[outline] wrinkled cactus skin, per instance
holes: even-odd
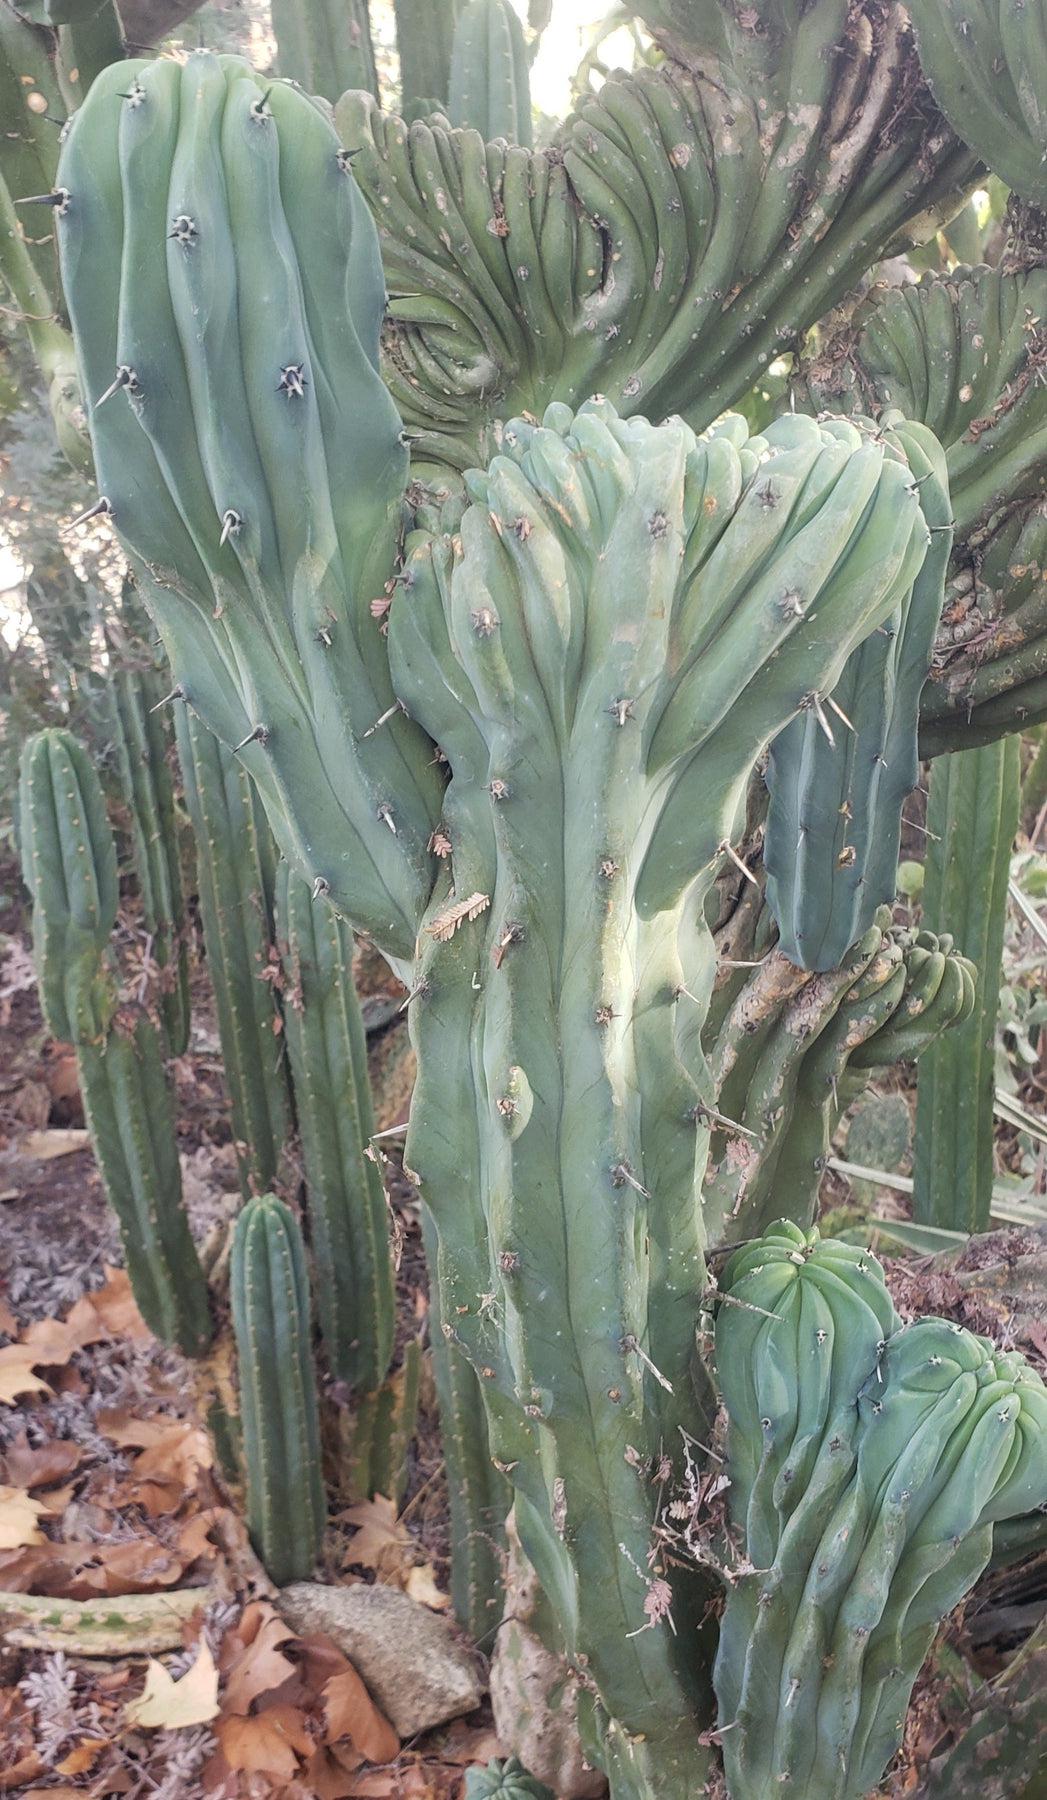
[[[900,1328],[872,1255],[783,1223],[735,1254],[724,1272],[716,1333],[717,1367],[728,1415],[731,1514],[743,1534],[747,1565],[729,1589],[715,1671],[726,1770],[731,1797],[758,1800],[786,1784],[813,1800],[860,1800],[876,1782],[899,1741],[909,1693],[941,1618],[961,1599],[990,1559],[994,1523],[1027,1511],[1030,1500],[1047,1495],[1047,1389],[1023,1359],[942,1320],[926,1318]]]
[[[310,1577],[318,1556],[326,1514],[320,1468],[319,1424],[313,1363],[308,1278],[300,1226],[290,1208],[271,1193],[250,1199],[237,1218],[232,1244],[230,1291],[238,1362],[243,1453],[246,1474],[248,1523],[252,1540],[271,1578],[278,1584]]]
[[[47,730],[28,740],[23,752],[20,787],[23,871],[33,902],[34,952],[42,1007],[49,1030],[75,1047],[86,1120],[106,1194],[117,1216],[133,1293],[145,1321],[161,1340],[195,1356],[205,1350],[212,1334],[207,1289],[184,1209],[174,1121],[159,1031],[144,1011],[122,1007],[116,966],[109,943],[118,908],[116,855],[99,780],[87,753],[67,731]]]

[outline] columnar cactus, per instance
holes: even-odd
[[[277,45],[277,62],[281,76],[296,81],[308,94],[321,95],[333,103],[347,89],[364,89],[377,96],[378,85],[367,0],[272,0],[271,17]]]
[[[175,708],[175,729],[186,804],[196,845],[196,880],[206,956],[213,992],[240,1179],[245,1193],[262,1190],[274,1179],[291,1125],[291,1101],[279,1011],[269,979],[273,931],[275,861],[270,830],[248,777],[232,755],[183,703]]]
[[[162,1340],[190,1354],[202,1353],[211,1338],[211,1324],[206,1285],[184,1210],[172,1110],[158,1031],[143,1012],[123,1006],[109,942],[117,907],[116,857],[98,778],[86,753],[67,732],[50,730],[30,739],[23,754],[20,797],[24,876],[33,900],[34,949],[43,1011],[50,1031],[75,1045],[86,1119],[106,1194],[117,1215],[134,1294],[145,1321]]]
[[[503,139],[510,144],[531,145],[531,104],[527,55],[521,22],[510,0],[467,0],[456,22],[449,69],[448,115],[453,125],[478,129],[485,142]]]
[[[799,1232],[785,1222],[737,1252],[724,1272],[716,1333],[717,1366],[728,1416],[731,1514],[742,1532],[747,1561],[728,1594],[715,1673],[725,1762],[732,1797],[763,1796],[785,1784],[813,1800],[861,1800],[898,1744],[909,1692],[940,1620],[962,1597],[990,1559],[994,1523],[1025,1511],[1031,1497],[1047,1494],[1047,1389],[1019,1355],[1001,1353],[957,1326],[930,1317],[900,1329],[875,1259],[853,1247]]]
[[[970,1016],[962,1028],[931,1050],[919,1070],[915,1149],[914,1216],[927,1223],[972,1232],[988,1229],[994,1170],[995,1037],[1011,855],[1019,820],[1020,738],[1014,737],[938,759],[933,766],[928,812],[927,878],[922,902],[929,923],[948,922],[976,972],[976,991]]]
[[[319,1322],[332,1375],[368,1392],[379,1388],[388,1369],[393,1346],[394,1292],[387,1203],[378,1164],[368,1152],[374,1128],[363,1023],[352,979],[353,942],[348,928],[322,901],[314,900],[310,886],[281,863],[277,889],[277,936],[284,968],[283,1017],[302,1147]]]
[[[308,1277],[300,1228],[290,1208],[271,1193],[250,1199],[237,1219],[233,1237],[230,1288],[238,1361],[242,1439],[247,1488],[248,1525],[256,1548],[272,1579],[279,1584],[310,1576],[318,1558],[326,1511],[320,1469],[319,1425],[312,1353]]]

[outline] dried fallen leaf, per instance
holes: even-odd
[[[140,1697],[127,1703],[124,1714],[127,1724],[136,1728],[173,1729],[206,1723],[218,1715],[218,1671],[206,1640],[202,1640],[196,1660],[186,1674],[176,1682],[163,1664],[151,1659],[147,1666],[145,1687]]]
[[[221,1651],[221,1665],[224,1682],[223,1711],[227,1713],[247,1713],[255,1698],[282,1685],[294,1672],[295,1666],[278,1646],[294,1640],[294,1634],[268,1602],[254,1602],[246,1608],[238,1624],[225,1634]]]
[[[85,1454],[83,1447],[66,1440],[52,1439],[37,1447],[30,1447],[24,1431],[10,1444],[0,1463],[0,1477],[10,1485],[29,1489],[50,1484],[71,1474],[77,1469]]]
[[[310,1756],[314,1747],[304,1713],[295,1706],[274,1705],[253,1716],[227,1715],[216,1724],[215,1733],[226,1761],[231,1769],[267,1775],[276,1780],[290,1780],[299,1770],[298,1756]]]
[[[0,1486],[0,1550],[13,1550],[46,1542],[36,1523],[40,1514],[47,1510],[43,1502],[34,1499],[26,1492],[20,1488]]]
[[[7,1302],[0,1298],[0,1332],[11,1337],[17,1336],[19,1330],[17,1318]]]
[[[410,1598],[432,1610],[439,1611],[446,1610],[450,1604],[450,1596],[438,1587],[432,1565],[427,1563],[410,1568],[403,1581],[404,1590]]]
[[[101,1411],[98,1416],[98,1428],[118,1446],[139,1448],[141,1452],[135,1459],[134,1470],[136,1477],[152,1476],[175,1483],[184,1488],[193,1488],[198,1471],[209,1469],[213,1463],[213,1449],[207,1433],[191,1420],[165,1416],[143,1419],[120,1412]]]
[[[58,1773],[70,1776],[83,1774],[94,1766],[103,1750],[107,1749],[109,1738],[84,1738],[60,1761],[54,1765]]]
[[[406,1528],[398,1522],[396,1503],[378,1494],[372,1499],[353,1506],[340,1515],[341,1519],[357,1528],[349,1544],[346,1559],[347,1564],[372,1569],[387,1568],[391,1562],[408,1557],[413,1558],[416,1545]]]
[[[52,1391],[47,1382],[34,1372],[34,1365],[41,1360],[30,1348],[22,1344],[14,1344],[0,1350],[0,1403],[13,1404],[21,1396],[34,1393],[48,1393]]]
[[[332,1677],[325,1685],[323,1692],[328,1742],[333,1743],[348,1737],[362,1756],[372,1763],[385,1763],[393,1760],[399,1752],[399,1739],[393,1727],[376,1706],[359,1674],[350,1666]]]

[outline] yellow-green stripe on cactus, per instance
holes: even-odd
[[[253,1543],[270,1576],[277,1584],[309,1577],[317,1561],[325,1520],[307,1270],[300,1227],[290,1208],[271,1193],[248,1201],[237,1219],[233,1237],[230,1288],[238,1363],[243,1454],[246,1478],[248,1523]]]
[[[752,1567],[729,1588],[715,1672],[730,1794],[757,1800],[786,1786],[810,1800],[858,1800],[874,1786],[898,1743],[911,1688],[940,1620],[964,1596],[990,1558],[994,1523],[1025,1512],[1047,1497],[1047,1389],[1023,1359],[940,1319],[924,1319],[898,1329],[876,1259],[849,1246],[781,1225],[735,1254],[724,1273],[716,1331],[717,1367],[729,1418],[730,1502]]]
[[[379,1167],[367,1152],[375,1128],[368,1075],[365,1031],[353,982],[353,938],[349,929],[311,888],[282,862],[277,877],[277,937],[284,968],[284,1033],[289,1053],[306,1183],[308,1220],[320,1330],[332,1375],[368,1393],[379,1388],[388,1369],[393,1347],[394,1290],[389,1213]]]
[[[34,949],[42,1006],[50,1030],[75,1044],[86,1119],[107,1197],[117,1215],[132,1289],[145,1321],[159,1338],[191,1355],[203,1352],[212,1334],[207,1288],[185,1214],[171,1100],[158,1031],[144,1012],[120,1007],[118,976],[108,941],[117,908],[116,857],[100,784],[86,752],[66,731],[48,730],[29,740],[23,753],[20,794],[24,875],[33,899]]]
[[[531,104],[527,55],[521,22],[511,0],[467,0],[456,22],[450,58],[448,112],[452,125],[477,129],[486,143],[498,139],[530,148],[532,140]]]

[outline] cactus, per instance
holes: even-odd
[[[1040,373],[1047,343],[1040,325],[1047,306],[1047,271],[1039,254],[1031,266],[959,270],[899,289],[876,291],[809,365],[799,391],[820,406],[864,412],[898,408],[933,431],[945,449],[956,538],[933,674],[922,696],[921,750],[926,755],[983,742],[1047,715],[1047,584],[1041,572],[1047,561],[1047,528],[1041,494],[1047,471],[1047,395]]]
[[[930,668],[934,635],[942,609],[944,580],[952,542],[950,500],[943,456],[931,433],[887,413],[883,425],[896,427],[921,491],[921,503],[932,534],[931,547],[912,588],[891,617],[853,653],[834,692],[805,711],[771,745],[766,779],[770,792],[764,851],[768,903],[779,927],[779,949],[802,968],[823,971],[834,969],[872,923],[877,907],[894,896],[903,802],[919,780],[917,745],[920,696]]]
[[[658,419],[676,411],[699,429],[742,398],[775,357],[848,291],[873,258],[909,242],[909,221],[948,217],[977,168],[930,110],[902,16],[851,11],[839,0],[820,0],[797,11],[789,37],[735,29],[714,62],[697,59],[610,78],[566,126],[561,147],[544,155],[482,144],[472,132],[384,118],[365,97],[347,95],[335,112],[338,127],[378,224],[391,304],[386,343],[389,386],[409,430],[421,434],[415,463],[458,472],[492,453],[501,422],[524,409],[539,414],[553,398],[574,405],[594,392],[606,394],[619,410]],[[835,103],[833,37],[863,99],[854,139],[848,109]],[[769,107],[778,132],[760,129]]]
[[[879,1267],[869,1254],[783,1223],[735,1254],[724,1273],[716,1331],[717,1367],[728,1415],[731,1515],[743,1534],[747,1561],[729,1591],[715,1671],[724,1757],[731,1794],[764,1794],[785,1783],[814,1800],[859,1800],[876,1782],[898,1742],[908,1694],[941,1618],[960,1600],[990,1559],[993,1524],[1024,1510],[1047,1487],[1047,1389],[1019,1355],[996,1353],[986,1341],[942,1320],[924,1319],[899,1330]]]
[[[344,1483],[347,1495],[355,1500],[381,1494],[399,1504],[403,1499],[409,1475],[408,1454],[416,1429],[421,1373],[421,1349],[416,1339],[407,1342],[401,1366],[386,1377],[380,1387],[359,1397],[354,1413]]]
[[[33,900],[34,950],[42,1005],[49,1030],[74,1044],[86,1119],[107,1197],[117,1215],[132,1287],[143,1318],[158,1337],[192,1355],[203,1353],[212,1335],[207,1289],[185,1215],[171,1104],[158,1033],[145,1014],[123,1007],[109,940],[117,913],[116,858],[100,785],[87,754],[67,732],[50,729],[29,740],[23,754],[20,794],[24,876]]]
[[[933,765],[928,813],[929,842],[923,912],[930,924],[947,920],[962,950],[972,959],[976,972],[976,996],[972,1013],[961,1030],[933,1048],[919,1069],[914,1172],[914,1215],[919,1222],[972,1232],[988,1229],[993,1177],[993,1110],[995,1087],[995,1033],[1011,849],[1019,820],[1020,740],[1015,737],[944,758]]]
[[[374,1129],[363,1024],[352,978],[353,942],[347,926],[283,863],[277,879],[277,936],[284,969],[284,1031],[289,1053],[307,1189],[308,1227],[312,1246],[320,1330],[332,1375],[368,1392],[379,1388],[388,1368],[393,1347],[394,1293],[387,1203],[378,1165],[367,1154]]]
[[[921,62],[937,103],[960,136],[990,165],[1003,181],[1027,199],[1047,205],[1047,110],[1038,76],[1047,53],[1047,37],[1041,8],[1005,0],[990,0],[974,9],[963,9],[947,0],[912,0],[911,13]]]
[[[458,0],[393,0],[401,82],[401,110],[406,114],[409,107],[427,98],[433,99],[438,107],[446,106],[449,87],[450,62]]]
[[[267,975],[273,937],[272,916],[274,872],[271,833],[248,778],[232,756],[185,705],[175,709],[175,729],[186,804],[195,839],[197,888],[208,969],[215,998],[219,1036],[241,1184],[245,1193],[262,1189],[274,1178],[290,1127],[291,1103],[278,1007]]]
[[[271,11],[272,24],[277,46],[277,66],[281,76],[294,80],[310,94],[321,95],[333,103],[348,89],[364,89],[377,97],[378,85],[367,0],[274,0]]]
[[[452,125],[477,129],[486,142],[500,140],[530,148],[532,141],[531,108],[527,55],[522,26],[511,0],[466,0],[455,25],[450,62],[447,112]]]
[[[120,667],[112,673],[109,686],[110,712],[120,785],[128,807],[137,883],[142,903],[143,924],[149,940],[148,956],[157,966],[159,1008],[169,1055],[183,1055],[189,1039],[190,1002],[180,861],[173,786],[167,757],[172,748],[157,707],[160,685],[153,672]]]
[[[491,1761],[485,1769],[473,1768],[467,1772],[465,1786],[465,1800],[508,1800],[554,1800],[552,1790],[527,1772],[517,1758],[512,1757],[504,1761]]]
[[[288,1206],[270,1193],[249,1200],[238,1217],[232,1243],[230,1291],[239,1370],[241,1419],[249,1530],[256,1549],[274,1583],[307,1579],[316,1567],[324,1527],[325,1509],[320,1469],[319,1421],[313,1368],[308,1280],[300,1226]]]
[[[456,1349],[444,1331],[440,1303],[437,1236],[430,1219],[423,1216],[423,1230],[430,1281],[430,1353],[439,1407],[441,1445],[445,1464],[451,1525],[451,1594],[457,1621],[485,1648],[502,1619],[504,1600],[505,1524],[512,1493],[504,1474],[492,1463],[487,1422],[477,1373],[462,1353]]]

